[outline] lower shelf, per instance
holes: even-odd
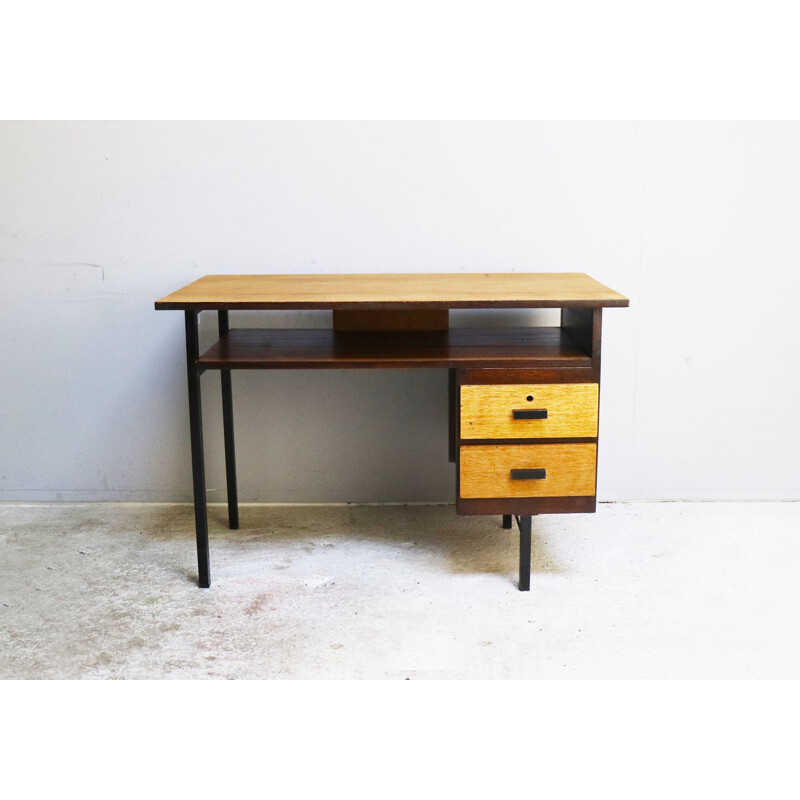
[[[559,327],[527,327],[485,329],[471,328],[425,331],[338,331],[331,329],[232,329],[198,359],[197,364],[206,369],[347,368],[414,368],[439,367],[458,368],[591,367],[591,358]]]

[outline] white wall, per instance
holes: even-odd
[[[800,384],[794,317],[800,293],[800,124],[782,123],[13,123],[0,123],[0,500],[189,500],[191,491],[182,314],[153,311],[154,300],[207,273],[423,271],[584,271],[631,297],[631,308],[605,311],[599,490],[601,499],[686,498],[800,498],[798,399]],[[446,377],[443,371],[234,373],[241,498],[262,501],[452,501],[455,474],[447,459]],[[217,375],[203,376],[210,498],[221,499],[224,483]],[[281,314],[278,324],[325,324],[321,314]],[[214,317],[205,314],[203,343],[212,341]]]

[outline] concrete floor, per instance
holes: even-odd
[[[197,589],[192,510],[188,505],[88,504],[0,505],[0,679],[150,678],[391,678],[800,678],[800,503],[690,503],[602,504],[597,514],[541,517],[534,520],[531,592],[517,591],[518,532],[502,530],[499,517],[457,517],[451,506],[243,506],[241,531],[226,530],[224,507],[211,507],[212,588]]]

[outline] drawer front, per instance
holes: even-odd
[[[526,438],[569,438],[597,436],[599,383],[575,383],[571,384],[529,384],[461,385],[460,431],[462,439]]]
[[[494,445],[465,445],[460,448],[460,498],[497,498],[594,496],[595,492],[596,459],[597,445],[588,443],[570,444]]]

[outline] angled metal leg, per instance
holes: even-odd
[[[502,520],[502,527],[505,529],[512,529],[512,515],[503,515]]]
[[[205,476],[200,381],[201,371],[196,364],[199,353],[198,312],[186,310],[185,315],[186,345],[191,443],[194,502],[198,565],[198,583],[201,588],[209,588],[210,578]]]
[[[517,520],[520,532],[519,591],[529,591],[530,587],[531,543],[531,515],[517,516]]]
[[[221,382],[224,440],[229,527],[229,529],[239,529],[238,497],[235,455],[232,390],[232,379],[230,370],[221,370]],[[220,338],[229,331],[228,310],[218,310],[218,324]]]

